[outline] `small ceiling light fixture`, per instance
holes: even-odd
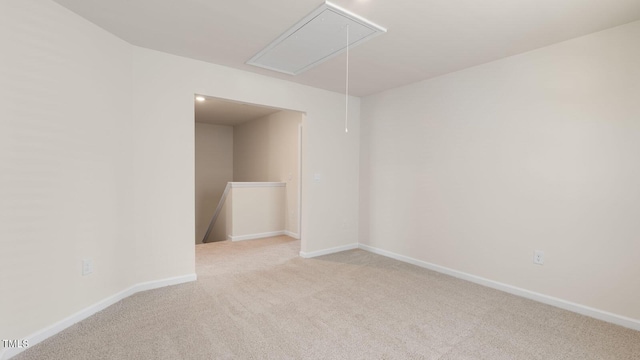
[[[380,26],[329,2],[326,2],[301,20],[250,59],[247,64],[291,75],[297,75],[345,51],[349,47],[354,47],[378,35],[385,33],[386,29]],[[349,30],[349,41],[345,44],[345,32]]]
[[[195,99],[200,102],[206,101],[204,100],[206,99],[202,96],[197,96]]]

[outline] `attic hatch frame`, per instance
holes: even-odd
[[[326,0],[322,5],[299,21],[276,39],[246,62],[246,64],[294,76],[302,73],[318,65],[323,62],[340,54],[362,43],[386,32],[386,28],[380,26],[362,17],[340,7]],[[343,18],[344,24],[337,30],[343,30],[350,22],[354,23],[371,32],[358,39],[354,37],[354,42],[341,45],[335,49],[331,49],[332,52],[313,60],[306,65],[296,70],[291,71],[266,64],[260,61],[273,51],[288,40],[297,40],[290,38],[317,18],[323,15],[326,11],[330,11],[332,15],[336,15]],[[335,35],[344,38],[337,31]]]

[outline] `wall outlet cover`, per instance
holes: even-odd
[[[89,275],[89,274],[93,273],[94,270],[93,261],[92,259],[83,259],[82,262],[82,275],[85,276]]]

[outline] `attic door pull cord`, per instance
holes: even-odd
[[[348,133],[348,112],[349,94],[348,96],[349,90],[349,36],[349,24],[347,24],[346,27],[346,36],[347,40],[346,53],[346,81],[345,102],[346,106],[345,107],[345,133]]]

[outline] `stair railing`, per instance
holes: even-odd
[[[207,230],[205,234],[202,243],[206,243],[209,236],[213,228],[221,210],[223,206],[229,191],[231,184],[229,181],[226,186],[219,202],[210,222]]]

